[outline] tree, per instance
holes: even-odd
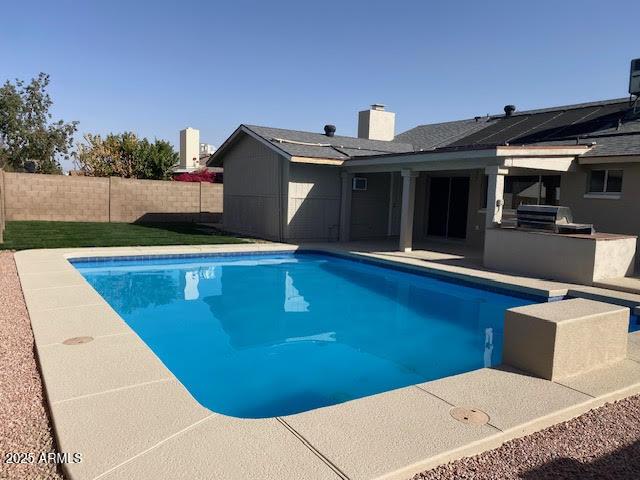
[[[115,176],[126,178],[153,179],[165,180],[171,178],[173,169],[178,162],[178,155],[169,142],[156,139],[152,144],[147,138],[139,139],[133,132],[127,132],[120,134],[109,134],[104,138],[99,135],[88,134],[84,136],[85,143],[78,145],[76,156],[76,165],[85,175],[102,177]]]
[[[179,157],[178,153],[174,151],[172,145],[167,141],[155,139],[154,143],[150,143],[145,137],[138,145],[137,157],[137,178],[141,178],[167,180],[171,179],[174,167],[179,163]]]
[[[53,103],[46,90],[49,84],[49,76],[42,72],[27,85],[17,78],[14,84],[8,81],[0,88],[0,168],[15,171],[25,171],[41,173],[62,173],[58,158],[63,157],[67,158],[73,145],[73,138],[78,122],[66,123],[62,120],[52,121],[52,116],[49,112]]]

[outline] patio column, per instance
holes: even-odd
[[[401,173],[403,182],[401,214],[400,239],[399,246],[400,251],[408,252],[412,250],[413,224],[415,197],[415,186],[418,173],[408,170],[402,170]]]
[[[501,223],[502,218],[504,199],[503,201],[504,189],[504,176],[508,174],[508,169],[501,168],[497,166],[493,166],[489,167],[486,167],[485,172],[488,176],[487,197],[486,213],[485,228],[491,228]]]
[[[341,190],[340,217],[340,221],[339,240],[342,242],[346,242],[350,240],[351,209],[352,187],[354,173],[342,172],[341,175],[342,179]]]

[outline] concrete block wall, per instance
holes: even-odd
[[[200,183],[200,222],[222,222],[223,202],[223,184],[204,183]]]
[[[154,221],[169,221],[173,220],[180,221],[195,219],[200,211],[200,183],[159,181],[116,178],[111,178],[110,217],[110,222],[133,222],[141,220]]]
[[[201,212],[221,214],[223,210],[223,184],[205,183],[200,183],[201,190],[200,193],[200,210]]]
[[[8,221],[34,220],[55,221],[115,222],[156,221],[220,221],[222,212],[223,184],[217,184],[127,179],[113,177],[106,178],[1,172],[0,182],[0,226],[4,218]],[[4,198],[4,208],[1,207]]]
[[[5,226],[5,221],[4,198],[4,171],[0,169],[0,243],[3,243],[3,238]]]
[[[22,173],[4,172],[5,195],[5,212],[7,221],[18,220],[77,221],[109,222],[109,178],[81,177]]]

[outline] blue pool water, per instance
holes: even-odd
[[[232,416],[257,418],[291,414],[500,363],[504,309],[533,303],[537,300],[516,297],[371,264],[319,253],[286,253],[282,254],[215,256],[96,261],[74,261],[75,267],[138,334],[201,404],[216,412]]]

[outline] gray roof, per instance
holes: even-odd
[[[634,135],[619,135],[596,137],[591,139],[596,142],[596,146],[591,150],[582,156],[589,157],[615,156],[626,155],[640,155],[640,134],[636,134]]]
[[[517,112],[508,117],[503,114],[418,126],[400,134],[392,141],[382,141],[343,136],[329,137],[322,133],[308,132],[243,124],[236,132],[243,128],[266,141],[284,153],[293,156],[342,160],[357,157],[417,152],[426,150],[449,149],[462,150],[484,148],[503,145],[568,145],[597,143],[595,147],[584,155],[589,157],[600,156],[640,155],[640,105],[636,113],[630,107],[629,98],[616,99]],[[218,158],[235,136],[235,132],[211,157]]]
[[[588,102],[551,107],[513,112],[513,116],[522,115],[527,115],[541,113],[553,112],[561,110],[568,110],[585,108],[590,107],[598,107],[618,103],[624,103],[629,101],[629,97],[621,97],[619,98]]]
[[[243,125],[254,133],[290,155],[317,158],[323,158],[343,160],[356,156],[376,155],[388,153],[401,153],[413,151],[413,145],[401,142],[373,140],[342,136],[329,137],[321,133],[317,133],[258,126],[250,125]]]
[[[638,115],[633,115],[630,109],[628,100],[615,99],[610,101],[594,102],[586,104],[562,106],[553,108],[523,112],[508,117],[504,115],[492,118],[487,127],[455,141],[449,146],[462,147],[469,147],[483,145],[525,145],[566,140],[586,139],[592,136],[605,133],[615,135],[622,133],[624,128],[633,128],[629,125],[638,120]]]
[[[469,135],[485,128],[493,123],[490,117],[479,117],[476,119],[470,119],[433,124],[421,125],[397,135],[394,141],[399,141],[412,144],[416,151],[444,147]]]
[[[632,155],[640,155],[640,134],[616,134],[614,135],[603,135],[580,138],[578,142],[575,140],[562,140],[534,143],[531,145],[576,145],[577,143],[590,145],[595,144],[593,148],[581,156],[583,157],[602,157]]]

